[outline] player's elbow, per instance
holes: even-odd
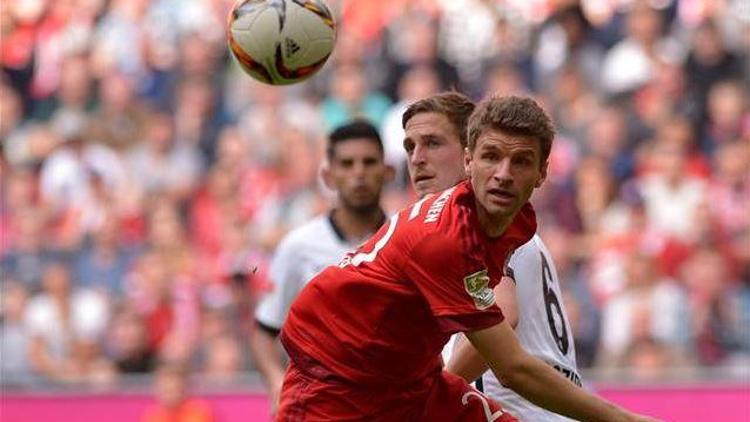
[[[505,319],[508,323],[515,330],[517,326],[519,321],[518,314],[515,312],[509,312],[505,314]]]
[[[530,361],[524,353],[524,356],[519,356],[515,358],[505,359],[502,364],[495,368],[495,374],[503,386],[515,390],[522,387],[528,383],[528,379],[533,373],[533,362]]]

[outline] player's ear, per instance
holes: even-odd
[[[391,182],[395,179],[395,175],[396,173],[395,168],[391,165],[386,163],[385,167],[384,180],[385,184],[387,184]]]
[[[471,163],[472,159],[471,154],[467,146],[465,149],[464,147],[464,166],[465,172],[467,177],[471,178]]]
[[[540,171],[540,177],[537,181],[535,185],[535,188],[539,188],[547,178],[548,168],[549,161],[548,160],[543,163],[541,168]]]
[[[328,160],[324,160],[320,166],[319,172],[321,179],[326,187],[331,190],[335,191],[336,189],[333,179],[333,175],[332,174],[330,164]]]

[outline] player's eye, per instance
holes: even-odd
[[[493,152],[484,152],[486,153],[482,153],[480,156],[483,160],[492,161],[496,161],[499,159],[499,155],[497,153]]]

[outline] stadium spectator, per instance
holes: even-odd
[[[556,119],[561,135],[581,139],[583,135],[586,125],[593,121],[591,114],[597,110],[597,99],[594,93],[588,90],[582,74],[576,63],[572,63],[565,66],[558,74],[556,79],[550,82],[554,87],[549,96],[550,111]]]
[[[206,350],[205,361],[200,371],[201,374],[207,382],[220,385],[223,384],[230,384],[237,380],[237,374],[241,372],[243,367],[243,361],[242,357],[244,352],[236,336],[229,334],[224,334],[215,338],[207,345]]]
[[[85,239],[75,259],[75,278],[79,286],[103,291],[108,295],[115,297],[122,295],[124,279],[131,265],[133,256],[136,251],[123,246],[120,235],[120,221],[111,210],[105,210],[99,223],[92,231],[91,235]]]
[[[439,82],[438,75],[432,67],[426,66],[415,66],[403,75],[398,85],[397,102],[391,106],[384,116],[383,125],[381,129],[385,152],[386,162],[394,168],[396,172],[395,179],[400,189],[404,188],[408,179],[406,168],[406,157],[404,153],[402,144],[404,132],[401,121],[402,115],[409,104],[419,99],[424,98],[437,92],[439,88]]]
[[[694,31],[692,35],[689,53],[684,63],[684,67],[691,93],[698,104],[705,104],[710,90],[714,84],[723,80],[739,77],[742,68],[739,56],[731,51],[723,41],[719,25],[714,20],[708,19],[699,25]],[[700,110],[699,116],[703,117],[703,110]]]
[[[25,311],[29,293],[24,285],[10,278],[5,272],[3,283],[0,287],[1,296],[0,311],[0,328],[3,333],[3,340],[0,344],[0,352],[3,358],[0,367],[4,383],[11,385],[22,385],[30,382],[31,368],[28,355],[30,336],[25,324]]]
[[[687,297],[674,280],[665,279],[658,274],[653,258],[643,253],[635,252],[626,258],[626,284],[623,290],[609,299],[602,311],[602,349],[600,357],[604,366],[622,361],[634,343],[643,339],[654,339],[671,350],[676,355],[685,351],[690,340],[689,318],[685,311],[687,307]]]
[[[124,74],[113,72],[104,74],[99,82],[99,90],[97,106],[91,115],[90,138],[97,143],[105,145],[122,155],[143,138],[144,127],[148,113],[135,93],[133,80]]]
[[[176,138],[173,117],[170,113],[162,112],[152,112],[148,117],[145,126],[145,137],[138,145],[131,148],[127,161],[127,169],[147,196],[159,195],[180,202],[185,201],[193,193],[202,164],[201,159],[195,146],[184,142]]]
[[[126,74],[134,77],[139,76],[143,69],[144,26],[142,22],[147,7],[150,2],[146,0],[129,1],[123,0],[116,0],[103,9],[103,14],[97,24],[93,35],[92,56],[92,63],[94,74],[101,79],[111,74]]]
[[[706,185],[705,181],[689,174],[687,168],[689,150],[687,145],[668,138],[659,138],[650,145],[648,157],[651,165],[652,171],[641,176],[639,186],[643,198],[649,224],[665,236],[680,239],[688,238],[698,207],[706,201]]]
[[[1,85],[2,89],[2,95],[0,95],[0,126],[0,137],[6,140],[16,127],[23,122],[24,112],[22,102],[22,98],[17,91],[3,80]],[[7,147],[4,141],[3,145],[7,152]]]
[[[204,162],[209,163],[213,161],[215,152],[215,139],[221,124],[225,123],[217,107],[218,88],[207,78],[196,76],[187,76],[178,82],[172,104],[167,105],[173,110],[174,128],[174,136],[183,145],[200,151]]]
[[[620,107],[613,105],[605,105],[592,113],[583,135],[582,155],[593,156],[603,160],[610,167],[608,171],[615,177],[615,181],[619,182],[631,178],[635,171],[635,166],[633,154],[625,112]]]
[[[692,311],[690,315],[690,324],[694,327],[692,332],[694,337],[696,358],[702,363],[709,365],[717,364],[728,355],[739,339],[732,338],[732,319],[729,292],[733,291],[732,287],[735,281],[730,269],[730,264],[725,256],[713,248],[703,247],[694,252],[692,256],[682,265],[680,273],[681,279],[687,289],[688,300]]]
[[[41,166],[39,187],[41,199],[50,208],[56,218],[57,241],[61,248],[73,248],[79,245],[84,235],[99,223],[105,207],[111,203],[112,192],[125,190],[126,173],[121,158],[114,150],[88,137],[87,131],[88,121],[86,115],[69,115],[56,130],[61,132],[62,141]]]
[[[510,64],[497,64],[489,69],[486,81],[486,86],[483,92],[487,95],[520,95],[529,93],[528,85],[523,76],[520,70],[517,66]]]
[[[21,283],[29,293],[35,294],[41,290],[44,269],[49,263],[61,257],[61,253],[53,248],[45,241],[44,216],[39,210],[33,210],[25,209],[23,213],[14,217],[11,221],[12,225],[8,225],[8,231],[3,231],[9,244],[3,254],[0,269],[2,270],[3,278],[14,279]]]
[[[707,113],[704,128],[700,141],[700,145],[705,151],[710,153],[719,145],[739,139],[747,139],[750,135],[750,111],[747,96],[743,96],[747,83],[743,83],[738,80],[724,80],[710,86],[706,105]]]
[[[100,342],[106,328],[109,312],[105,298],[97,292],[74,288],[68,268],[61,262],[53,262],[45,267],[42,281],[43,293],[31,299],[26,310],[26,318],[29,329],[29,359],[34,372],[53,381],[64,382],[82,382],[94,384],[111,382],[114,374],[111,363],[106,359],[102,351]]]
[[[44,14],[47,2],[37,2],[28,7],[23,7],[19,4],[8,8],[3,17],[3,30],[8,35],[3,37],[2,46],[2,67],[3,73],[13,88],[23,96],[23,115],[31,110],[34,99],[31,90],[31,83],[34,73],[34,57],[36,45],[36,34],[38,30],[40,21]]]
[[[729,315],[729,322],[733,337],[737,341],[733,350],[733,358],[741,365],[746,361],[748,353],[750,353],[750,334],[746,328],[750,322],[750,283],[747,282],[747,275],[744,275],[744,282],[728,293],[730,310]],[[738,365],[731,361],[726,366],[731,367]]]
[[[93,83],[88,59],[84,54],[72,55],[62,56],[59,73],[59,85],[54,95],[44,101],[37,102],[33,111],[33,116],[40,119],[50,119],[54,121],[58,116],[70,113],[90,111],[92,107],[93,91],[92,93]]]
[[[361,68],[357,65],[339,65],[332,72],[329,90],[330,94],[324,99],[321,105],[321,109],[324,126],[329,132],[354,118],[366,118],[377,127],[381,127],[384,114],[391,104],[390,100],[380,92],[374,90],[369,81],[365,79]]]
[[[750,143],[746,140],[738,140],[733,142],[722,145],[718,148],[714,157],[714,176],[710,181],[708,205],[710,209],[710,214],[716,221],[718,230],[725,234],[730,245],[730,255],[739,261],[741,267],[750,268],[750,247],[747,242],[750,231],[750,217],[746,211],[750,208]]]
[[[213,409],[206,401],[191,397],[189,390],[190,371],[183,365],[171,363],[162,363],[157,369],[154,384],[154,391],[157,402],[146,410],[141,420],[143,422],[212,422],[216,420]]]
[[[588,87],[596,91],[600,89],[600,71],[604,54],[604,50],[600,44],[593,39],[591,26],[583,12],[580,5],[572,4],[559,9],[543,23],[539,29],[534,58],[534,64],[537,69],[535,85],[541,90],[549,89],[548,83],[555,80],[558,73],[564,69],[566,63],[574,62],[579,64],[583,78],[587,81]]]
[[[153,371],[156,365],[156,357],[155,350],[148,343],[147,328],[143,320],[133,308],[124,305],[112,316],[105,345],[107,353],[120,374],[149,373]]]
[[[428,66],[434,69],[440,81],[440,89],[446,89],[459,88],[459,75],[455,67],[440,55],[438,41],[438,28],[435,21],[421,12],[418,6],[410,9],[396,17],[389,29],[391,29],[386,40],[390,60],[387,79],[383,88],[385,94],[392,99],[397,99],[398,86],[403,76],[412,68],[418,66]]]
[[[666,372],[677,365],[680,360],[673,350],[662,342],[646,336],[640,338],[636,338],[629,346],[620,364],[631,372],[634,379],[640,382],[653,382],[663,377]]]
[[[609,50],[606,54],[602,66],[602,85],[606,93],[613,95],[630,93],[651,80],[654,76],[656,62],[665,55],[670,53],[668,49],[668,41],[663,37],[664,17],[660,11],[651,7],[644,1],[635,1],[628,12],[626,18],[626,36]]]

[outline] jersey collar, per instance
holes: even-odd
[[[344,243],[348,243],[349,241],[345,235],[342,229],[338,226],[333,217],[334,210],[330,210],[327,217],[330,225],[332,229],[338,240]],[[387,218],[385,212],[381,211],[382,217],[381,221],[377,225],[378,228],[382,226],[386,222]],[[378,230],[376,229],[373,233]]]

